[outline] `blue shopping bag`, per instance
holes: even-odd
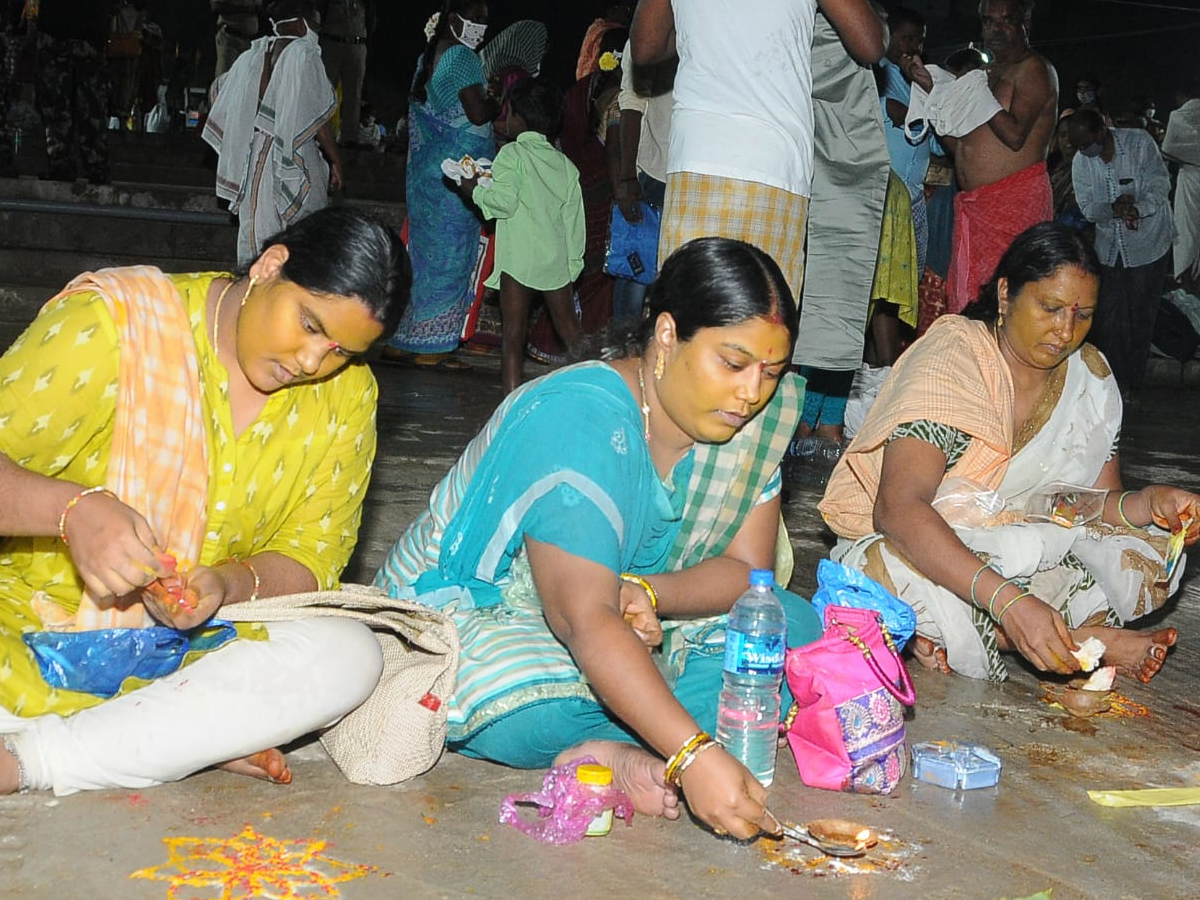
[[[616,277],[648,285],[655,280],[657,273],[657,258],[661,211],[640,200],[641,220],[634,223],[628,222],[617,205],[613,205],[610,218],[609,239],[604,268],[605,272]]]

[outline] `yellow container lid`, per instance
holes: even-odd
[[[611,768],[596,764],[582,764],[577,767],[576,776],[578,783],[600,786],[612,785],[613,775]]]

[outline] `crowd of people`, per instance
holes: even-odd
[[[258,0],[2,0],[0,10],[0,175],[13,174],[13,129],[45,128],[47,147],[46,178],[108,184],[108,131],[113,130],[164,132],[194,127],[209,107],[209,86],[232,69],[239,56],[266,37],[277,37],[276,21],[309,19],[315,65],[336,95],[337,144],[343,147],[380,146],[381,132],[363,98],[368,35],[375,22],[374,0],[315,0],[301,5]],[[5,121],[10,105],[22,113],[22,124],[10,126]],[[296,89],[307,94],[307,82]]]
[[[1162,287],[1173,237],[1167,177],[1151,132],[1115,126],[1085,89],[1060,130],[1057,72],[1029,43],[1031,1],[982,0],[983,44],[936,66],[923,59],[924,22],[910,10],[884,16],[870,0],[743,0],[737,18],[711,16],[705,0],[649,0],[604,12],[584,38],[575,85],[565,93],[538,74],[537,29],[522,25],[485,61],[488,8],[482,0],[447,0],[429,21],[411,89],[407,250],[393,228],[349,206],[309,210],[304,201],[339,175],[329,86],[308,0],[276,0],[269,37],[253,40],[224,73],[205,134],[223,154],[218,183],[234,203],[248,202],[234,271],[178,276],[141,266],[80,276],[52,301],[1,359],[0,499],[0,573],[0,792],[149,786],[217,765],[281,783],[291,778],[281,744],[330,725],[371,695],[384,662],[366,625],[333,618],[215,628],[220,609],[265,598],[335,586],[355,543],[375,446],[376,387],[365,354],[424,365],[451,366],[478,288],[480,247],[496,241],[486,285],[500,290],[504,399],[388,553],[374,581],[386,594],[445,612],[463,647],[449,710],[449,750],[529,769],[591,757],[608,766],[639,812],[678,819],[682,802],[705,827],[743,839],[776,828],[763,787],[739,761],[711,741],[723,663],[722,619],[757,567],[790,572],[791,545],[781,519],[783,464],[800,435],[842,444],[846,400],[868,328],[886,375],[835,468],[818,509],[837,539],[830,555],[874,579],[916,611],[916,659],[943,672],[1002,681],[1009,658],[1061,676],[1079,671],[1078,645],[1095,636],[1119,674],[1151,682],[1178,638],[1173,626],[1137,632],[1126,625],[1164,606],[1185,570],[1170,562],[1170,535],[1200,539],[1200,495],[1163,483],[1125,490],[1119,466],[1123,395],[1137,388],[1149,340],[1143,294]],[[106,693],[48,679],[28,637],[89,642],[150,625],[188,636],[187,667],[123,681]],[[656,278],[635,287],[605,276],[604,233],[617,218],[658,221]],[[562,351],[592,356],[525,383],[522,362],[537,294]],[[1029,521],[1027,502],[1062,482],[1099,497],[1092,515],[1064,523]],[[1052,139],[1072,148],[1073,201],[1088,228],[1056,220],[1048,156]],[[782,590],[791,647],[816,640],[822,624],[806,599]],[[1166,126],[1164,147],[1190,166],[1192,108]],[[959,190],[927,190],[930,157],[952,163]],[[923,276],[937,241],[948,264],[944,286]],[[922,289],[945,311],[918,330]],[[904,349],[900,328],[924,331]],[[303,103],[281,96],[307,83]]]

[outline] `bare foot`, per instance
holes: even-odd
[[[952,674],[952,670],[949,665],[945,648],[937,645],[930,639],[918,634],[913,641],[913,655],[923,667],[941,672],[943,674]]]
[[[17,759],[8,749],[4,742],[0,740],[0,796],[17,792],[19,788],[19,767]]]
[[[680,817],[678,792],[674,786],[665,782],[664,776],[665,762],[635,744],[612,741],[593,740],[564,751],[554,760],[557,766],[583,756],[591,756],[613,771],[613,783],[630,797],[636,812],[650,816],[659,816],[673,820]]]
[[[1102,627],[1090,628],[1084,627],[1073,632],[1077,641],[1093,635],[1105,643],[1107,649],[1102,662],[1116,667],[1119,674],[1131,676],[1143,683],[1148,683],[1161,669],[1167,656],[1168,649],[1176,643],[1178,634],[1176,628],[1170,627],[1144,632],[1115,628]]]
[[[271,748],[252,755],[221,764],[218,768],[237,774],[245,775],[278,784],[291,784],[292,774],[284,756],[277,748]]]

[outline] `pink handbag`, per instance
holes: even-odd
[[[825,609],[825,633],[816,642],[787,651],[785,666],[786,681],[795,699],[795,714],[786,733],[803,782],[812,787],[861,793],[889,793],[898,785],[907,768],[904,708],[916,702],[912,682],[879,613],[873,610],[832,606]]]

